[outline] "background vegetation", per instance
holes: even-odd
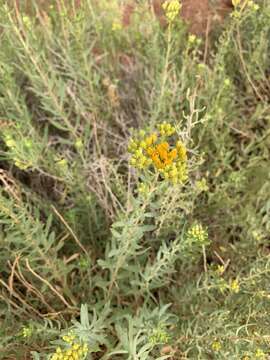
[[[138,3],[130,25],[125,27],[121,21],[121,8],[116,1],[81,1],[81,5],[59,0],[43,11],[33,4],[31,15],[3,1],[0,6],[1,45],[0,60],[0,298],[0,359],[51,359],[57,347],[65,350],[68,340],[61,337],[70,331],[80,343],[87,344],[88,352],[79,356],[89,359],[269,359],[270,261],[269,254],[270,204],[269,159],[270,135],[270,4],[267,0],[237,8],[207,40],[189,35],[186,25],[178,18],[170,27],[161,27],[147,1]],[[133,129],[152,129],[163,120],[173,124],[188,150],[189,177],[185,184],[176,186],[141,174],[129,165],[127,147]],[[187,235],[197,223],[209,232],[207,241],[201,242],[199,237]]]

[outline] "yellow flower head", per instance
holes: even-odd
[[[22,21],[25,26],[27,29],[31,29],[32,25],[32,22],[30,17],[25,15],[26,16],[22,16]]]
[[[218,265],[216,271],[217,275],[222,275],[224,273],[225,269],[224,265]]]
[[[163,4],[162,6],[165,12],[165,15],[168,21],[171,23],[175,20],[176,17],[179,13],[182,7],[182,4],[177,0],[166,0]]]
[[[235,8],[240,5],[241,1],[242,0],[232,0],[232,3]]]
[[[6,135],[4,136],[4,140],[5,142],[7,147],[11,149],[15,148],[16,146],[16,142],[10,135]]]
[[[221,343],[218,341],[214,341],[211,346],[213,351],[217,352],[221,350]]]
[[[189,229],[187,233],[188,238],[193,242],[195,242],[199,244],[204,245],[208,242],[208,234],[206,229],[200,224],[194,224]]]
[[[50,359],[53,360],[81,360],[85,359],[89,349],[88,350],[88,345],[85,343],[80,343],[76,338],[76,336],[71,333],[62,337],[62,339],[70,346],[66,349],[62,349],[58,347],[55,352]]]
[[[69,334],[63,336],[62,339],[67,343],[71,345],[72,345],[75,339],[75,335],[71,332],[67,333]]]
[[[192,34],[190,34],[188,38],[188,43],[191,44],[195,43],[197,38],[196,39],[196,35]]]
[[[266,359],[266,355],[265,355],[264,351],[258,348],[256,351],[255,356],[256,359],[262,359],[260,360],[265,359]]]
[[[143,195],[147,194],[149,191],[149,186],[144,183],[140,183],[138,187],[138,192]]]
[[[22,329],[22,330],[21,334],[23,338],[30,338],[33,334],[33,330],[31,326],[24,326]]]
[[[237,279],[236,279],[232,281],[231,280],[230,286],[230,290],[234,293],[238,293],[240,289],[240,287],[239,283]]]
[[[6,134],[5,133],[4,138],[5,143],[14,162],[15,166],[22,170],[26,170],[34,166],[34,164],[32,160],[33,154],[32,150],[33,148],[33,141],[27,138],[23,138],[18,141],[15,140],[15,136],[11,136],[10,134]]]
[[[175,127],[170,124],[166,122],[164,122],[162,123],[157,126],[159,130],[161,136],[170,136],[174,134],[176,130]]]
[[[249,3],[247,4],[250,9],[254,11],[260,10],[258,9],[260,8],[258,4],[254,3],[255,2],[251,0],[247,2]]]
[[[75,142],[75,147],[77,150],[81,150],[83,147],[83,142],[79,137]]]
[[[205,192],[209,190],[209,188],[207,184],[207,182],[205,178],[202,178],[202,179],[195,182],[195,186],[198,191],[201,192]]]
[[[112,31],[118,31],[122,30],[123,27],[120,21],[114,21],[112,24]]]
[[[175,127],[168,123],[164,122],[156,127],[158,131],[148,135],[143,129],[139,131],[137,138],[132,138],[129,143],[128,150],[132,155],[132,157],[130,161],[131,165],[139,169],[151,169],[159,172],[163,178],[172,182],[173,183],[183,183],[187,178],[187,153],[186,148],[182,142],[178,141],[175,147],[171,146],[167,138],[176,133]]]
[[[164,326],[160,325],[157,328],[153,329],[152,333],[149,338],[150,342],[154,345],[160,344],[164,344],[168,343],[168,342],[170,338]]]

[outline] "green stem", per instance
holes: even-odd
[[[156,115],[157,116],[158,116],[162,108],[163,98],[164,98],[165,88],[167,81],[168,77],[168,73],[169,63],[172,46],[172,23],[170,22],[168,26],[167,46],[165,61],[162,78],[161,89],[159,98],[158,103],[158,109]]]

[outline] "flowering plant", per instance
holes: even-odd
[[[168,138],[172,137],[176,132],[175,127],[168,123],[164,122],[156,126],[158,130],[148,134],[143,130],[140,130],[137,136],[131,139],[127,150],[132,154],[130,161],[131,165],[138,169],[146,169],[152,172],[156,172],[161,175],[162,178],[175,184],[179,183],[183,183],[188,179],[187,162],[187,150],[184,144],[179,140],[177,140],[175,145],[172,144],[175,143]]]

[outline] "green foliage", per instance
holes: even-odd
[[[121,2],[84,0],[79,7],[76,1],[59,1],[43,10],[32,0],[31,13],[8,2],[0,5],[0,182],[0,320],[0,359],[59,359],[72,349],[80,358],[93,359],[159,360],[164,359],[267,359],[269,355],[269,287],[270,273],[269,250],[270,212],[269,158],[270,154],[269,127],[270,6],[267,0],[241,7],[236,1],[234,12],[226,19],[223,28],[216,29],[206,41],[189,34],[186,25],[175,16],[168,27],[161,26],[146,2],[137,5],[128,25],[123,23]],[[152,132],[164,121],[175,127],[177,136],[187,150],[187,180],[179,184],[166,183],[155,173],[143,173],[129,166],[128,145],[131,135],[139,129]]]

